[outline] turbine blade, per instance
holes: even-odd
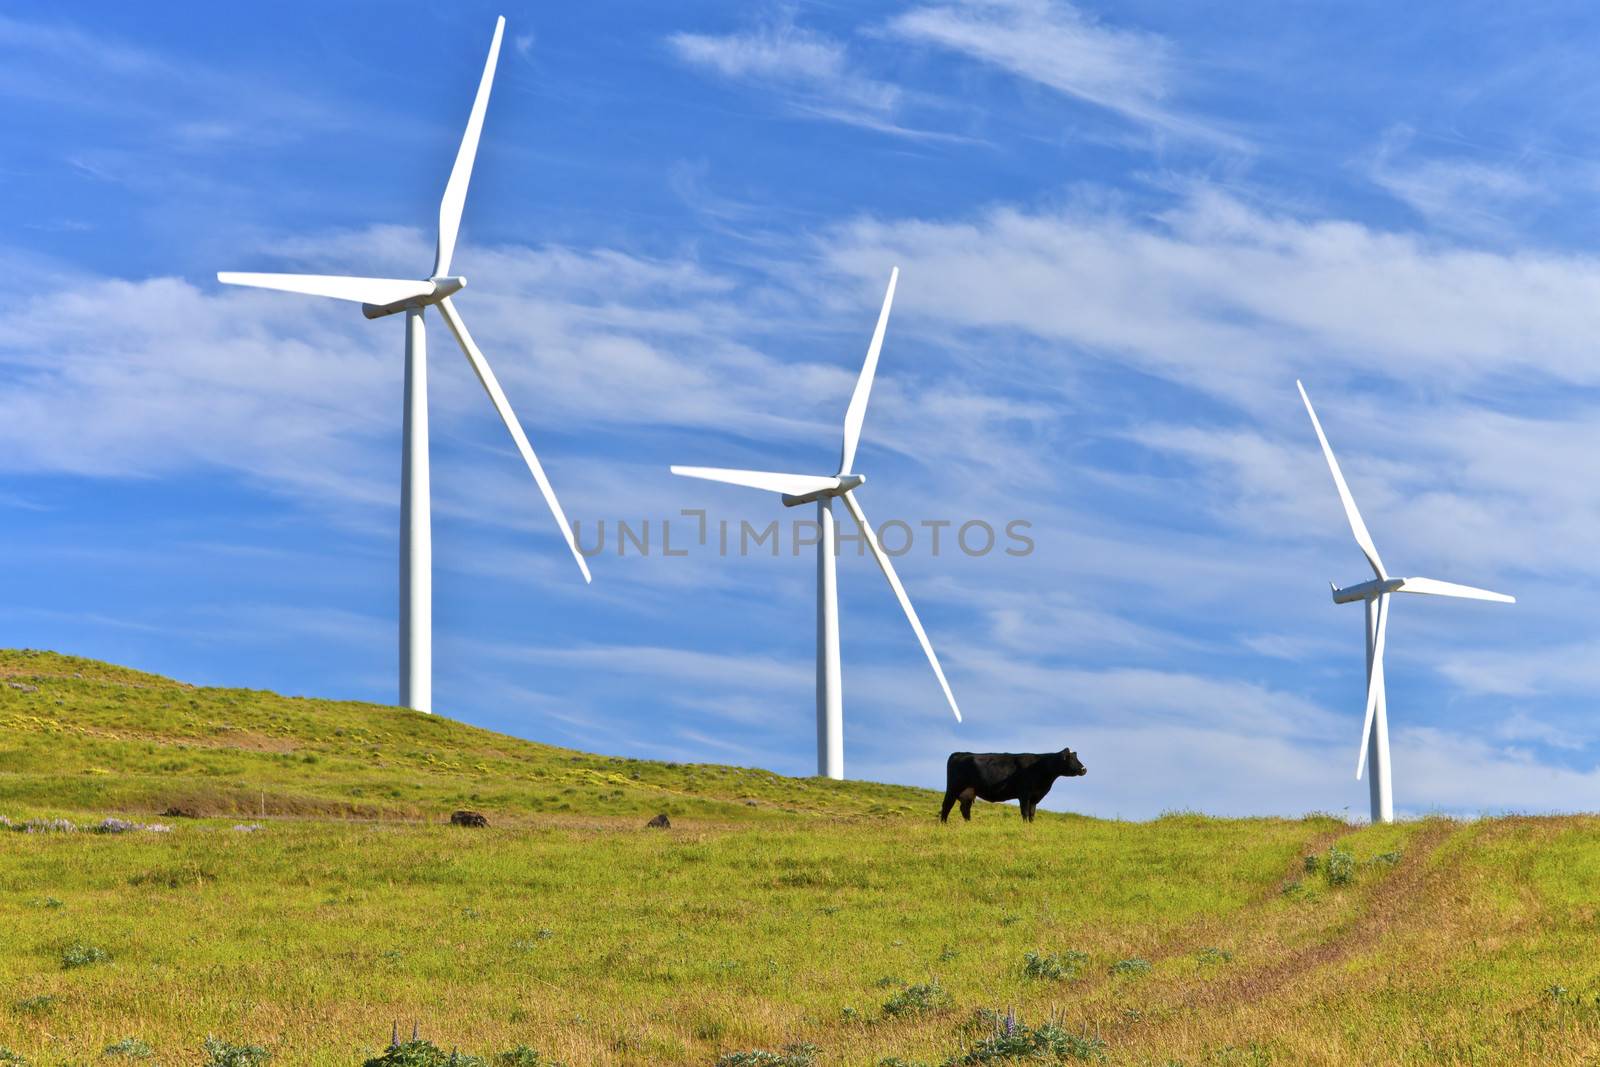
[[[671,466],[671,474],[771,491],[794,496],[798,496],[839,487],[840,481],[838,477],[817,476],[732,469],[680,466]]]
[[[1515,603],[1515,597],[1479,588],[1427,578],[1405,578],[1400,592],[1461,598],[1507,603]]]
[[[220,283],[327,297],[376,305],[384,305],[420,296],[432,295],[436,287],[431,281],[298,274],[219,272],[217,278]]]
[[[1330,445],[1303,385],[1297,380],[1297,385],[1319,440],[1345,510],[1354,537],[1379,579],[1387,579],[1387,575],[1370,534],[1358,510]]]
[[[505,19],[498,17],[489,52],[465,132],[440,205],[438,241],[433,275],[437,277],[448,273],[459,231],[460,223],[502,41]]]
[[[464,323],[448,297],[437,304],[442,315],[503,421],[538,486],[560,529],[587,583],[592,580],[586,561],[578,548],[575,536],[551,485],[518,420],[488,363],[471,338]]]
[[[1371,733],[1378,700],[1384,689],[1383,662],[1389,607],[1389,593],[1378,596],[1376,631],[1372,667],[1368,681],[1368,688],[1361,745],[1356,772],[1357,780],[1361,779],[1364,772]]]
[[[906,615],[921,645],[958,722],[962,721],[961,714],[951,689],[929,639],[909,598],[893,567],[891,560],[882,548],[870,524],[852,492],[842,494],[845,503],[861,530],[872,553]]]
[[[850,473],[855,456],[895,291],[898,275],[898,267],[893,267],[885,297],[863,367],[845,415],[843,444],[839,474]]]

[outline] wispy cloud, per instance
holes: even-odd
[[[1071,4],[1054,0],[968,0],[964,2],[919,7],[891,19],[889,31],[903,38],[955,52],[1170,135],[1243,145],[1239,139],[1177,110],[1171,102],[1177,69],[1173,44],[1161,35],[1106,26]]]
[[[1430,225],[1442,232],[1510,238],[1516,233],[1511,218],[1528,204],[1547,200],[1551,192],[1528,171],[1459,155],[1424,155],[1419,153],[1415,131],[1405,126],[1388,130],[1373,157],[1368,172],[1373,182],[1409,206]]]
[[[1435,391],[1458,392],[1512,370],[1576,384],[1600,383],[1592,339],[1600,334],[1600,261],[1591,256],[1543,252],[1489,253],[1335,217],[1305,218],[1267,211],[1203,185],[1184,194],[1166,213],[1133,216],[1096,201],[1034,212],[1002,206],[954,221],[860,219],[839,229],[827,252],[840,269],[863,276],[887,259],[900,263],[920,281],[900,298],[905,307],[966,327],[1015,330],[1073,345],[1238,401],[1256,400],[1269,381],[1275,391],[1311,362],[1384,377],[1403,374]]]
[[[1551,723],[1535,717],[1524,711],[1518,711],[1502,722],[1496,729],[1496,735],[1510,741],[1533,741],[1559,749],[1571,751],[1581,751],[1588,746],[1590,738],[1562,728]]]
[[[724,76],[783,86],[816,104],[849,109],[882,119],[892,112],[902,95],[898,87],[866,76],[852,66],[844,43],[795,24],[794,14],[784,11],[766,23],[740,34],[675,34],[666,41],[682,60]]]
[[[782,83],[817,95],[838,105],[856,108],[881,116],[892,112],[901,94],[897,87],[870,78],[851,67],[845,46],[841,42],[798,26],[788,14],[751,31],[719,36],[678,32],[668,42],[682,59],[710,69],[724,77]]]
[[[846,123],[882,132],[917,139],[950,139],[953,135],[912,128],[901,123],[896,116],[908,94],[901,86],[869,76],[851,59],[846,42],[796,24],[792,12],[785,9],[753,29],[722,35],[681,32],[668,37],[668,44],[680,59],[727,79],[757,85],[777,93],[790,110],[803,115]]]
[[[65,21],[30,21],[0,15],[0,99],[11,99],[15,107],[45,105],[137,122],[142,140],[158,143],[164,151],[193,151],[248,141],[283,140],[291,130],[305,131],[358,124],[361,120],[351,107],[330,108],[297,89],[245,77],[224,67],[178,60],[109,35],[84,30]],[[104,148],[82,154],[85,159],[117,155]]]
[[[1519,648],[1502,650],[1480,649],[1450,655],[1440,666],[1441,673],[1465,689],[1488,694],[1525,697],[1543,693],[1576,695],[1593,693],[1600,685],[1600,639],[1588,639],[1539,649]]]

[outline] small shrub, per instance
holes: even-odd
[[[80,942],[75,942],[62,951],[61,960],[64,969],[73,969],[107,961],[110,957],[108,952],[98,946]]]
[[[1023,967],[1024,976],[1029,979],[1048,980],[1064,980],[1077,978],[1088,962],[1088,956],[1084,953],[1074,950],[1068,950],[1058,954],[1044,954],[1034,951],[1025,952]]]
[[[813,1067],[821,1050],[816,1046],[807,1042],[785,1045],[781,1051],[755,1050],[725,1053],[716,1060],[716,1067]]]
[[[905,986],[907,983],[901,978],[893,976],[884,976],[877,979],[873,984],[879,988],[887,988],[893,986]]]
[[[520,1044],[514,1048],[497,1054],[490,1061],[497,1067],[565,1067],[561,1062],[543,1058],[538,1051],[528,1046]]]
[[[54,909],[60,908],[64,906],[64,902],[59,899],[52,896],[31,898],[28,902],[28,906],[37,908]]]
[[[237,1045],[209,1035],[202,1046],[207,1058],[201,1067],[260,1067],[270,1060],[270,1053],[263,1047],[249,1044]]]
[[[14,1005],[15,1010],[20,1013],[30,1015],[42,1015],[49,1011],[55,1004],[57,997],[47,994],[42,994],[17,1001]]]
[[[1392,866],[1398,863],[1402,857],[1402,853],[1397,850],[1375,855],[1370,862],[1376,866]]]
[[[0,1046],[0,1064],[12,1065],[12,1067],[28,1067],[29,1062],[20,1054],[4,1046]]]
[[[363,1067],[489,1067],[483,1059],[454,1051],[446,1052],[427,1040],[414,1038],[410,1041],[391,1044],[381,1056],[366,1060]],[[529,1061],[539,1067],[546,1067],[539,1059]],[[533,1049],[526,1050],[536,1056]],[[521,1061],[508,1061],[514,1063]]]
[[[139,1039],[132,1037],[127,1037],[106,1046],[102,1054],[106,1056],[133,1059],[147,1059],[153,1056],[153,1050],[150,1045]]]
[[[963,1052],[953,1055],[945,1061],[945,1067],[956,1067],[992,1063],[1032,1062],[1061,1063],[1069,1060],[1103,1062],[1109,1046],[1098,1036],[1076,1034],[1055,1023],[1048,1022],[1032,1029],[1008,1015],[1002,1018],[996,1013],[987,1013],[988,1019],[995,1020],[993,1032],[987,1037],[976,1042]]]
[[[1041,1046],[1048,1049],[1059,1060],[1070,1060],[1102,1062],[1107,1058],[1108,1045],[1099,1036],[1084,1034],[1075,1034],[1056,1024],[1046,1023],[1034,1032],[1036,1040]]]
[[[980,1007],[973,1010],[969,1018],[960,1025],[959,1031],[962,1035],[969,1038],[1004,1030],[1008,1031],[1016,1026],[1016,1020],[1009,1008],[1004,1015],[995,1009]]]
[[[1208,947],[1201,950],[1197,955],[1198,962],[1204,965],[1214,965],[1232,961],[1233,955],[1230,951],[1215,947]]]
[[[1142,958],[1129,958],[1116,961],[1109,970],[1114,975],[1141,975],[1147,973],[1152,969],[1149,961]]]
[[[1320,866],[1320,857],[1314,854],[1304,856],[1303,867],[1306,874],[1316,874]]]
[[[1007,1031],[999,1031],[977,1042],[963,1053],[946,1060],[947,1067],[1011,1060],[1040,1058],[1035,1054],[1042,1050],[1036,1047],[1033,1032],[1025,1026],[1018,1025]]]
[[[883,1004],[883,1013],[887,1016],[917,1016],[934,1013],[949,1008],[951,1001],[950,996],[936,978],[926,983],[914,984],[892,995]]]
[[[1354,878],[1356,871],[1356,863],[1354,855],[1345,849],[1335,845],[1329,848],[1323,870],[1329,886],[1343,886],[1349,884]]]

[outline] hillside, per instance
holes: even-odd
[[[1600,884],[1600,821],[1584,817],[1350,826],[1329,818],[1220,820],[1185,814],[1138,825],[1051,814],[1025,826],[1011,807],[981,807],[972,825],[939,826],[931,793],[894,787],[788,779],[755,771],[605,758],[541,746],[402,710],[191,686],[102,664],[42,653],[0,652],[0,814],[15,822],[64,818],[86,828],[110,813],[147,824],[169,806],[193,810],[161,832],[0,832],[0,1045],[34,1065],[134,1062],[234,1067],[263,1061],[205,1040],[263,1047],[277,1064],[353,1067],[381,1054],[393,1026],[499,1064],[723,1064],[727,1067],[1088,1062],[1147,1064],[1590,1063],[1600,1051],[1600,967],[1593,952]],[[491,815],[487,831],[444,826],[444,814],[466,804]],[[672,830],[645,830],[643,816],[670,811]],[[1007,1035],[991,1013],[1011,1008],[1020,1024]]]
[[[926,791],[867,783],[785,778],[760,770],[603,757],[525,741],[409,709],[329,700],[287,698],[265,691],[202,688],[90,660],[44,652],[0,651],[0,804],[38,805],[84,811],[159,812],[171,806],[207,815],[308,815],[420,820],[468,806],[506,817],[561,813],[589,816],[687,815],[718,820],[761,820],[795,814],[884,815],[937,804]]]

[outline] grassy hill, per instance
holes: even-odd
[[[972,825],[939,826],[934,794],[900,787],[787,778],[744,769],[613,759],[542,746],[399,709],[194,686],[50,653],[0,652],[0,813],[13,821],[67,819],[86,828],[108,815],[171,826],[170,832],[0,832],[0,1045],[33,1064],[250,1064],[215,1042],[265,1047],[273,1064],[354,1066],[383,1053],[393,1025],[493,1063],[790,1065],[1103,1062],[1121,1064],[1593,1063],[1600,1047],[1600,822],[1590,818],[1435,820],[1361,829],[1329,818],[1219,820],[1183,814],[1140,825],[1042,813],[1030,827],[1010,807],[981,807]],[[489,830],[450,828],[443,819],[462,805],[487,813]],[[990,1013],[1010,1009],[1021,1024],[1007,1037]],[[643,828],[657,811],[671,814],[671,831]]]
[[[408,709],[328,700],[286,698],[264,691],[200,688],[108,664],[45,652],[0,651],[0,803],[94,811],[160,811],[172,806],[208,815],[289,815],[383,819],[429,819],[467,805],[516,821],[530,815],[651,816],[662,811],[716,820],[761,821],[793,814],[886,815],[926,806],[926,792],[905,787],[786,778],[759,770],[602,757],[524,741]]]

